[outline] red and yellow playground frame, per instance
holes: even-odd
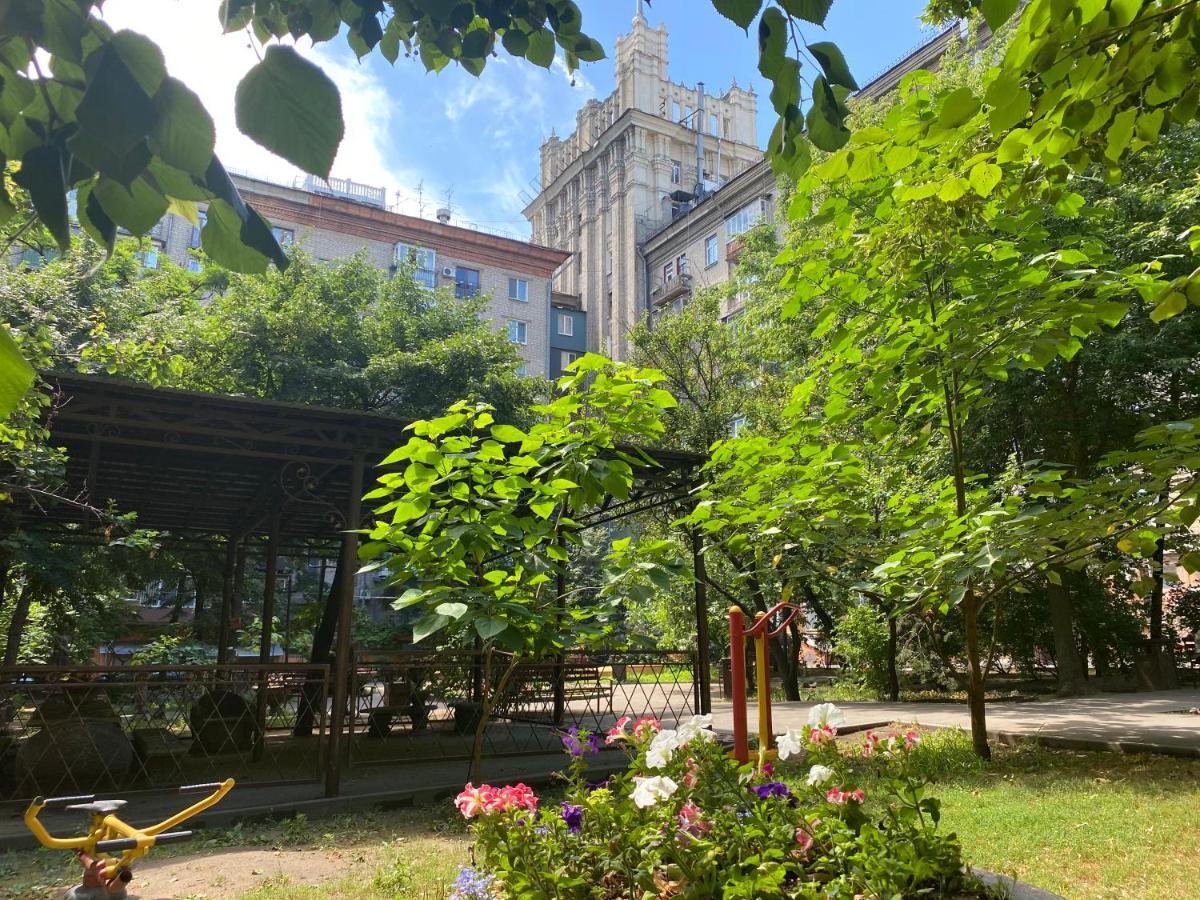
[[[733,606],[728,613],[729,622],[734,740],[734,757],[742,764],[749,762],[745,652],[745,638],[754,638],[757,682],[758,709],[759,752],[763,760],[774,757],[771,700],[770,672],[766,641],[782,633],[803,609],[789,602],[781,602],[767,612],[757,612],[753,625],[747,629],[745,612],[739,607]],[[771,620],[786,609],[789,613],[776,628],[770,629]]]

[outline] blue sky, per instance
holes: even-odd
[[[332,174],[386,187],[401,211],[429,216],[449,198],[457,220],[528,236],[521,195],[537,175],[540,142],[555,128],[561,136],[573,130],[576,110],[590,97],[605,97],[613,90],[612,51],[617,35],[629,31],[637,0],[580,0],[586,30],[609,51],[609,59],[582,67],[572,84],[560,62],[547,72],[501,52],[477,79],[452,66],[438,75],[428,74],[418,62],[401,58],[394,68],[376,55],[359,64],[341,40],[301,50],[324,66],[341,88],[347,133]],[[213,3],[183,0],[107,0],[103,11],[109,23],[148,34],[164,48],[168,69],[199,93],[216,121],[219,154],[230,168],[290,183],[299,173],[235,131],[231,96],[241,76],[258,58],[245,35],[221,35]],[[714,10],[709,0],[652,0],[645,11],[650,24],[665,23],[669,32],[670,78],[690,85],[702,79],[711,93],[724,90],[736,78],[741,86],[753,85],[760,95],[759,138],[763,145],[774,123],[764,82],[756,71],[756,37],[746,35]],[[865,82],[917,46],[928,33],[917,20],[924,0],[836,0],[824,32],[813,27],[809,40],[833,39],[842,48],[858,81]]]

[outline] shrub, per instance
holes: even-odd
[[[888,637],[888,626],[886,616],[866,603],[850,607],[838,623],[837,640],[832,652],[844,661],[844,671],[857,683],[868,689],[877,697],[884,697],[887,691]]]
[[[543,805],[528,786],[467,785],[455,801],[460,813],[471,821],[476,841],[475,866],[462,872],[451,897],[568,898],[670,897],[675,898],[792,898],[935,895],[987,896],[965,872],[956,838],[938,832],[939,808],[907,761],[920,740],[918,735],[871,737],[864,749],[844,756],[835,739],[840,711],[823,703],[807,726],[778,737],[779,763],[759,759],[742,766],[730,757],[708,728],[712,717],[696,717],[672,730],[653,720],[621,720],[602,741],[625,750],[630,760],[627,770],[599,785],[585,783],[585,758],[601,750],[601,736],[572,728],[562,738],[571,759],[563,800]],[[870,768],[871,796],[861,789]]]

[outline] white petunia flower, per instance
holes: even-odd
[[[678,731],[665,729],[655,735],[647,751],[646,760],[650,768],[659,769],[663,768],[668,764],[673,753],[681,744]]]
[[[833,778],[835,774],[831,768],[823,765],[814,765],[810,769],[807,779],[807,785],[816,787],[823,784]]]
[[[673,795],[679,786],[671,779],[665,776],[654,776],[650,777],[634,776],[635,786],[631,797],[638,808],[647,808]]]
[[[713,716],[709,715],[695,715],[678,727],[677,731],[679,747],[691,741],[695,736],[699,735],[706,739],[712,739],[716,736],[711,731]]]
[[[785,733],[776,736],[776,746],[779,758],[785,760],[794,755],[799,755],[804,749],[803,731],[796,729],[790,729]]]
[[[820,728],[828,725],[834,728],[841,727],[846,721],[845,713],[832,703],[822,703],[814,706],[809,712],[808,723],[812,728]]]

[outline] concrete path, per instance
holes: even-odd
[[[990,734],[1048,737],[1063,747],[1078,741],[1080,748],[1101,746],[1130,753],[1144,751],[1200,756],[1200,715],[1182,712],[1200,706],[1200,689],[1161,692],[1108,694],[1087,697],[1026,702],[994,702],[987,705],[987,723]],[[878,725],[894,722],[970,728],[967,706],[947,703],[866,703],[837,703],[846,714],[848,726]],[[812,703],[782,702],[772,704],[775,732],[805,724]],[[714,703],[714,727],[724,730],[733,728],[730,704]],[[757,710],[752,705],[748,713],[751,731],[755,729]]]

